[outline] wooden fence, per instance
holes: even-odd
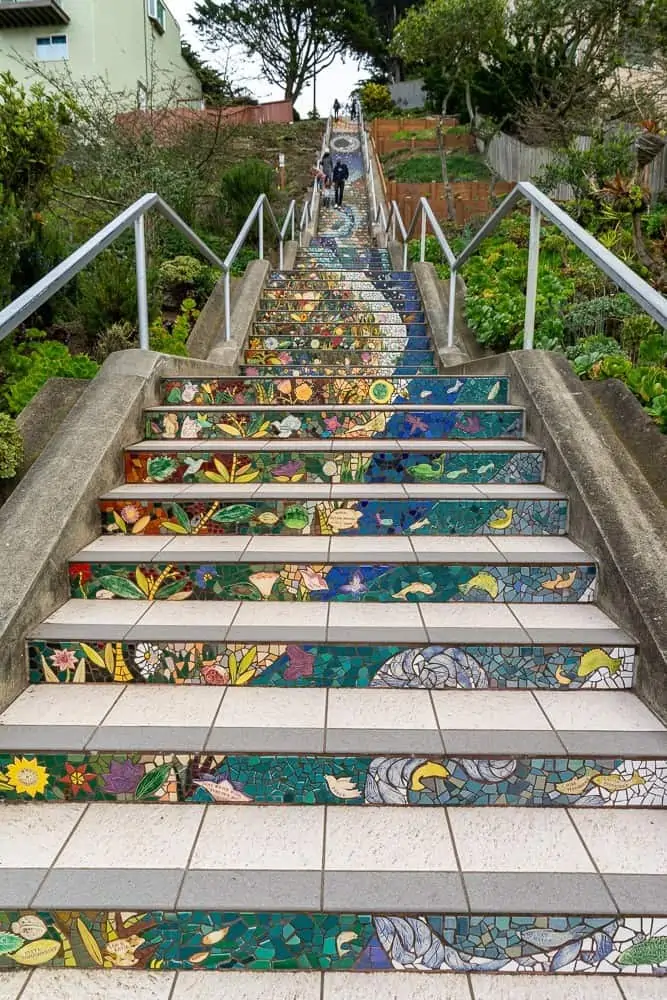
[[[387,203],[396,201],[406,224],[411,221],[420,199],[424,197],[428,198],[433,211],[439,221],[448,219],[448,208],[444,185],[436,182],[423,184],[405,183],[388,180],[384,184]],[[490,186],[488,182],[480,181],[460,181],[451,183],[456,213],[456,223],[461,226],[474,217],[488,216],[493,208],[490,198]],[[508,182],[498,182],[494,191],[499,196],[510,192],[514,185]]]
[[[371,121],[371,133],[373,140],[377,143],[379,137],[386,137],[402,131],[422,131],[436,128],[441,119],[435,116],[416,118],[376,118]],[[453,116],[442,119],[442,127],[455,127],[458,123],[458,118]]]
[[[557,160],[559,155],[547,147],[528,146],[517,139],[501,132],[491,140],[486,147],[478,140],[478,149],[483,152],[490,166],[503,179],[510,182],[536,180],[543,168]],[[663,148],[662,152],[642,171],[642,182],[654,198],[664,190],[667,173],[667,149]],[[564,201],[570,200],[575,196],[571,186],[563,184],[551,195],[555,200]],[[576,141],[577,147],[582,150],[590,149],[592,139],[587,136],[579,136]]]
[[[379,155],[383,156],[398,151],[422,152],[435,151],[439,148],[437,138],[426,138],[396,139],[391,135],[384,136],[380,135],[376,141],[376,149]],[[469,134],[462,134],[443,132],[443,145],[446,150],[461,149],[469,151],[475,150],[475,143],[473,137]]]

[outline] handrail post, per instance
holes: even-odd
[[[284,268],[284,242],[282,237],[279,242],[279,270],[282,272]]]
[[[142,213],[134,222],[135,242],[135,254],[139,340],[140,349],[148,350],[150,346],[149,333],[148,295],[147,285],[145,232],[145,217]]]
[[[225,270],[224,285],[225,317],[225,341],[229,341],[231,338],[231,298],[230,275],[230,269]]]
[[[258,231],[259,253],[259,259],[264,260],[264,205],[262,201],[259,207],[258,214]]]
[[[455,307],[456,303],[456,279],[457,277],[455,268],[451,268],[450,275],[449,300],[448,307],[448,319],[447,342],[448,348],[452,348],[454,344]]]
[[[535,320],[538,278],[541,220],[541,213],[538,207],[531,202],[528,268],[526,295],[526,303],[523,346],[525,350],[533,349],[534,341]]]
[[[421,222],[421,232],[420,255],[420,260],[423,264],[425,262],[426,242],[427,216],[422,205],[421,213],[422,211]]]
[[[295,236],[295,224],[296,204],[294,204],[291,219],[291,241],[294,242]]]
[[[408,270],[408,241],[404,239],[403,246],[403,270],[406,271]]]

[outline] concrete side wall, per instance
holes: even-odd
[[[142,437],[142,410],[156,401],[160,374],[209,375],[217,370],[204,362],[133,350],[110,355],[96,378],[89,383],[43,452],[0,511],[0,711],[25,688],[28,676],[24,644],[25,636],[68,597],[67,560],[80,548],[99,535],[98,497],[122,481],[122,448]]]
[[[67,26],[0,29],[0,71],[9,70],[21,83],[35,83],[38,77],[30,66],[36,59],[36,38],[55,34],[66,34],[68,38],[68,60],[38,63],[47,74],[56,73],[77,83],[85,79],[103,78],[114,93],[127,95],[127,105],[136,107],[138,86],[140,82],[153,96],[153,102],[159,104],[174,89],[181,100],[196,100],[201,98],[201,85],[181,55],[179,25],[168,10],[165,33],[161,34],[147,17],[146,0],[66,0],[64,7],[71,20]]]

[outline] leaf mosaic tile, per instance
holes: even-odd
[[[70,593],[73,598],[109,598],[161,600],[181,600],[190,598],[201,600],[356,601],[383,602],[419,601],[441,602],[482,601],[542,603],[558,603],[594,600],[595,565],[563,565],[385,564],[351,564],[215,563],[122,563],[82,562],[69,564]]]
[[[408,350],[413,351],[424,351],[432,348],[426,331],[419,327],[411,327],[409,330],[397,324],[391,327],[371,327],[358,325],[344,328],[344,332],[336,333],[329,328],[323,328],[323,332],[305,329],[302,325],[285,324],[279,328],[273,325],[265,327],[257,325],[247,345],[250,350],[265,350],[332,349],[385,352]]]
[[[24,967],[187,970],[202,969],[388,971],[395,968],[425,972],[579,973],[600,974],[663,973],[667,960],[667,918],[619,916],[471,916],[440,914],[422,916],[281,912],[167,911],[126,912],[64,910],[60,911],[0,910],[0,969],[15,970]]]
[[[398,483],[403,482],[428,483],[541,483],[543,479],[543,454],[540,450],[515,452],[485,451],[466,452],[458,450],[435,452],[431,450],[404,452],[392,451],[298,452],[298,445],[291,451],[244,452],[241,441],[237,452],[191,451],[174,447],[173,451],[160,450],[154,454],[129,448],[125,451],[125,477],[127,483],[305,483]]]
[[[134,498],[100,501],[103,531],[110,534],[147,535],[167,534],[182,535],[235,534],[376,536],[407,535],[415,537],[437,535],[484,535],[495,536],[520,533],[525,536],[560,535],[566,533],[568,502],[563,499],[486,500],[480,497],[440,500],[351,499],[342,501],[273,499],[226,502],[218,500],[141,500]]]
[[[632,687],[635,653],[633,647],[477,645],[457,647],[437,645],[418,647],[378,645],[353,646],[309,643],[139,642],[78,642],[30,640],[29,645],[30,683],[98,683],[199,684],[221,686],[404,688],[440,689],[587,689],[614,690]]]
[[[344,379],[311,378],[297,377],[293,379],[242,379],[238,377],[212,378],[167,378],[162,381],[162,394],[167,405],[209,405],[332,404],[377,404],[399,406],[425,402],[450,405],[492,402],[505,405],[509,400],[509,379],[492,377],[464,378],[442,376],[437,378],[419,377],[394,380]]]
[[[410,410],[406,407],[397,412],[390,409],[307,412],[259,409],[248,412],[210,410],[176,410],[169,412],[148,410],[146,414],[146,439],[233,439],[237,438],[318,439],[377,439],[386,437],[402,439],[482,439],[521,438],[523,431],[523,411],[517,409],[497,410],[476,410],[454,409],[447,411]]]

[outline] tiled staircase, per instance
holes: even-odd
[[[635,643],[596,606],[596,562],[568,537],[568,498],[545,484],[541,445],[524,439],[524,412],[511,403],[507,379],[439,377],[412,275],[392,272],[385,253],[370,246],[356,132],[345,125],[332,136],[334,158],[344,152],[352,177],[343,211],[323,212],[320,233],[289,274],[272,274],[239,377],[165,380],[162,405],[146,411],[146,439],[125,451],[126,482],[100,499],[102,535],[70,560],[71,599],[38,628],[28,643],[32,686],[0,717],[0,907],[0,998],[93,997],[314,1000],[527,1000],[653,1000],[667,995],[667,731],[632,692]]]

